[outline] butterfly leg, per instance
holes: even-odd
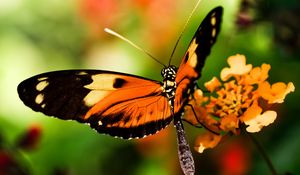
[[[204,123],[199,120],[197,115],[194,109],[193,105],[189,104],[186,105],[189,106],[191,108],[195,118],[199,124],[205,128],[207,130],[213,133],[214,134],[219,135],[221,134],[208,128]],[[191,122],[187,122],[187,120],[183,120],[190,124],[194,126]]]
[[[196,126],[191,122],[183,118],[182,117],[182,121],[183,121],[197,128],[203,128],[201,124],[201,126]]]

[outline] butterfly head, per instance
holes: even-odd
[[[168,67],[162,69],[161,74],[163,77],[165,82],[167,80],[171,81],[175,81],[177,69],[177,67],[176,67],[172,65]]]

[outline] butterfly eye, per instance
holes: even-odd
[[[166,69],[164,67],[161,71],[161,74],[163,77],[166,71]]]
[[[176,72],[177,72],[177,67],[172,65],[171,64],[171,68]]]

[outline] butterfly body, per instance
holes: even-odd
[[[76,120],[82,123],[87,123],[98,132],[127,139],[132,138],[141,138],[155,133],[169,125],[172,120],[180,120],[181,115],[195,87],[197,79],[200,77],[202,68],[205,60],[211,49],[211,46],[215,43],[217,34],[219,33],[222,13],[222,7],[217,7],[210,12],[205,18],[197,30],[185,54],[179,67],[171,65],[164,68],[161,72],[163,78],[162,82],[157,81],[134,75],[116,72],[101,70],[64,70],[45,73],[34,76],[20,83],[18,87],[18,93],[21,100],[29,107],[44,114],[66,120]]]
[[[165,97],[167,97],[169,101],[170,106],[171,104],[171,109],[175,108],[173,107],[174,103],[173,103],[176,91],[176,86],[177,88],[176,81],[176,76],[177,68],[175,66],[171,65],[172,66],[167,67],[163,69],[162,69],[161,73],[163,77],[163,87],[162,85],[163,90],[162,92],[164,93]]]

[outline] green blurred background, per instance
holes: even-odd
[[[86,174],[109,175],[166,175],[181,174],[177,154],[176,137],[174,128],[170,127],[156,136],[152,136],[141,141],[116,139],[96,133],[86,125],[47,117],[28,108],[20,101],[16,89],[19,82],[38,73],[56,70],[82,68],[111,70],[139,75],[161,81],[160,72],[162,67],[143,53],[117,38],[104,32],[103,28],[108,27],[122,34],[148,51],[163,62],[167,62],[175,43],[196,1],[172,0],[77,0],[69,1],[47,0],[1,0],[0,5],[0,131],[1,150],[9,150],[15,154],[21,167],[29,174],[38,175],[62,174],[79,175]],[[221,33],[206,63],[200,83],[201,85],[213,76],[218,76],[222,68],[226,65],[226,57],[238,53],[246,55],[248,63],[259,66],[263,63],[271,63],[270,82],[293,82],[296,88],[295,92],[288,95],[284,104],[278,106],[278,117],[275,123],[256,134],[273,163],[279,174],[300,174],[300,122],[299,93],[298,89],[300,81],[300,27],[299,0],[203,0],[189,23],[172,61],[173,65],[178,65],[194,32],[206,14],[213,8],[221,4],[224,8],[224,13]],[[246,136],[234,136],[215,148],[200,154],[194,151],[197,174],[215,174],[226,175],[234,171],[240,174],[270,174],[265,162]],[[14,147],[21,136],[35,126],[42,135],[35,149],[24,150]],[[191,147],[195,138],[202,130],[186,125],[186,130]]]

